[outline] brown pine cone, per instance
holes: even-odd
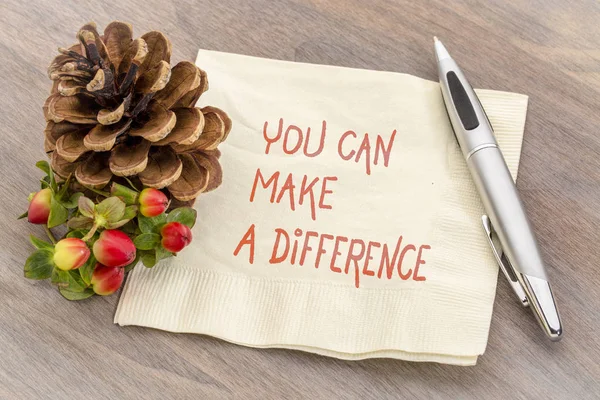
[[[166,188],[173,198],[182,202],[191,202],[201,193],[220,186],[222,175],[217,146],[225,140],[231,128],[231,120],[224,111],[214,107],[194,108],[195,104],[202,93],[209,88],[206,73],[190,62],[183,61],[170,68],[171,44],[162,33],[153,30],[133,41],[131,25],[116,21],[109,24],[100,36],[94,23],[85,24],[77,34],[79,42],[67,49],[59,48],[60,54],[53,61],[48,70],[49,77],[55,82],[43,108],[47,124],[45,131],[45,149],[50,154],[52,169],[65,180],[71,174],[84,186],[100,189],[119,177],[137,178],[143,185],[160,189]]]

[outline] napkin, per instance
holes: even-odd
[[[228,111],[234,126],[227,140],[220,147],[224,178],[222,187],[197,199],[198,222],[193,230],[193,243],[176,256],[149,270],[140,264],[128,276],[114,319],[119,325],[138,325],[170,331],[206,334],[245,346],[296,349],[344,359],[384,357],[472,366],[485,349],[490,325],[498,270],[480,225],[483,209],[448,121],[438,83],[405,74],[288,62],[200,50],[196,64],[208,73],[210,90],[201,97],[199,105],[213,105]],[[477,89],[512,175],[516,179],[527,107],[526,95]]]

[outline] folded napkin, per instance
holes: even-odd
[[[498,268],[487,245],[481,224],[482,206],[452,132],[443,103],[438,83],[403,74],[287,62],[200,50],[196,63],[209,74],[210,89],[199,102],[226,109],[234,123],[227,141],[220,146],[224,178],[221,188],[199,197],[193,243],[180,254],[150,269],[139,265],[130,273],[116,312],[115,324],[149,326],[167,331],[206,334],[247,346],[297,349],[345,359],[384,357],[472,366],[486,347],[496,286]],[[527,105],[527,96],[487,90],[478,90],[510,169],[516,179]]]

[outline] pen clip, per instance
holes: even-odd
[[[504,253],[488,216],[483,214],[482,219],[482,224],[492,251],[499,266],[519,300],[524,307],[528,307],[529,303],[526,294],[521,284],[518,279],[516,274],[509,261]]]

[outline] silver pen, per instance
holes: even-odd
[[[434,38],[440,85],[444,101],[455,135],[487,214],[481,217],[484,230],[494,255],[500,267],[523,306],[530,306],[548,337],[555,341],[560,340],[563,333],[562,325],[537,243],[515,185],[495,138],[492,127],[478,98],[458,66],[438,39]]]

